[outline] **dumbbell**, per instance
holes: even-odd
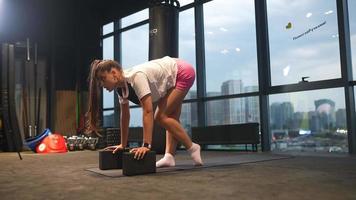
[[[87,141],[87,148],[91,150],[96,150],[96,146],[98,142],[98,138],[93,138],[89,137],[89,139]]]
[[[69,143],[68,146],[69,151],[75,151],[75,144],[73,143]]]
[[[134,158],[135,153],[123,152],[122,157],[122,169],[123,175],[129,176],[145,174],[154,173],[156,173],[156,155],[155,151],[150,151],[145,154],[145,155],[143,159],[138,160]]]

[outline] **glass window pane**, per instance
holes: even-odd
[[[148,61],[148,27],[148,23],[147,25],[143,25],[133,29],[131,29],[122,33],[122,59],[121,63],[124,69],[132,67],[132,66],[140,64]]]
[[[349,19],[350,25],[351,43],[352,54],[353,72],[353,79],[356,80],[356,1],[352,0],[350,0],[349,2],[348,0]]]
[[[250,96],[252,97],[238,98],[219,100],[214,100],[206,102],[207,116],[207,125],[209,126],[214,125],[235,124],[251,122],[255,122],[260,123],[259,104],[259,96]],[[247,147],[244,145],[238,145],[233,144],[229,145],[207,145],[206,148],[213,150],[219,149],[232,150],[243,150]],[[252,150],[249,144],[248,149]]]
[[[271,139],[271,150],[276,151],[303,152],[317,152],[344,153],[348,152],[346,114],[344,92],[343,88],[338,88],[334,89],[327,89],[312,91],[297,92],[293,93],[271,95],[269,99],[270,103],[270,125],[272,138]]]
[[[143,127],[142,118],[142,108],[130,108],[130,120],[129,127]]]
[[[341,78],[337,16],[336,0],[320,0],[300,1],[288,0],[284,1],[276,0],[267,0],[269,34],[271,67],[271,77],[272,85],[294,84],[300,82],[304,76],[309,81],[314,81],[337,78]]]
[[[194,2],[194,0],[179,0],[180,5],[181,7],[189,4]]]
[[[253,97],[238,98],[219,100],[214,100],[206,102],[207,116],[207,125],[215,125],[234,124],[252,122],[258,122],[258,124],[260,120],[259,107],[259,100],[258,96],[251,96]]]
[[[122,33],[122,58],[121,63],[124,69],[130,68],[134,66],[148,61],[148,49],[149,44],[148,43],[148,23],[147,25],[143,25],[133,29],[131,29]],[[136,105],[134,104],[130,102],[130,105]]]
[[[143,9],[145,10],[140,11],[126,17],[122,18],[121,24],[122,22],[122,28],[124,28],[128,26],[142,21],[148,19],[149,15],[148,13],[148,9]]]
[[[204,4],[205,43],[206,75],[206,87],[208,96],[224,95],[233,94],[244,93],[245,87],[250,87],[257,90],[258,81],[255,24],[255,14],[254,1],[238,0],[231,1],[221,0],[215,0]]]
[[[124,69],[129,68],[134,66],[148,61],[148,23],[147,25],[143,25],[133,29],[131,29],[122,33],[122,65]],[[142,108],[130,108],[130,127],[142,127]],[[136,105],[134,104],[130,102],[130,105]]]
[[[112,22],[110,23],[109,23],[103,26],[102,33],[102,35],[105,35],[110,33],[114,31],[114,23]]]
[[[179,24],[179,58],[180,58],[189,62],[196,70],[196,62],[195,41],[195,34],[194,9],[190,9],[183,12],[180,12],[179,17],[180,17]],[[196,83],[196,79],[193,85],[190,90],[190,95],[187,95],[185,99],[196,98],[196,90],[197,92]]]
[[[182,106],[182,108],[180,118],[180,122],[189,135],[191,136],[191,127],[196,127],[198,124],[197,107],[197,103],[184,103]]]
[[[103,39],[103,59],[113,59],[114,57],[114,40],[113,42],[114,37],[113,36]],[[114,92],[109,92],[105,89],[103,89],[103,108],[113,108],[114,106]]]
[[[118,124],[115,119],[114,110],[110,110],[108,111],[104,111],[103,114],[103,127],[117,127],[117,123]]]

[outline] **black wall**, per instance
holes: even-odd
[[[101,57],[100,34],[100,29],[102,25],[133,13],[148,7],[150,0],[2,0],[0,7],[0,43],[6,42],[13,43],[19,41],[25,41],[27,37],[33,42],[37,42],[40,55],[44,56],[48,59],[51,76],[51,86],[53,90],[74,90],[77,84],[82,89],[87,90],[87,81],[86,81],[91,60]]]

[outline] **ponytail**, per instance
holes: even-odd
[[[90,71],[88,79],[89,83],[89,90],[88,109],[87,113],[85,115],[87,120],[86,123],[86,128],[85,132],[86,134],[90,134],[94,132],[96,135],[101,136],[98,131],[97,125],[98,127],[99,111],[100,113],[99,106],[99,99],[101,92],[100,90],[101,88],[99,84],[98,73],[101,72],[105,71],[109,71],[113,68],[117,68],[120,72],[122,69],[121,65],[115,61],[111,60],[94,60],[91,64]]]
[[[102,61],[100,60],[94,60],[91,64],[91,68],[88,79],[89,83],[89,93],[88,106],[88,110],[86,114],[87,121],[86,124],[86,133],[89,134],[93,132],[98,135],[101,135],[98,133],[97,126],[99,115],[99,107],[98,102],[100,93],[99,89],[100,90],[97,78],[96,76],[99,63]]]

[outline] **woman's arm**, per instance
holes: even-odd
[[[121,113],[120,118],[120,122],[121,140],[121,144],[124,149],[127,145],[128,139],[128,133],[130,117],[129,103],[124,103],[126,104],[120,104],[120,109]]]
[[[152,99],[151,94],[149,94],[140,99],[143,112],[143,143],[147,143],[147,144],[151,145],[152,140],[153,124],[153,112]],[[145,155],[150,149],[147,147],[142,146],[142,147],[135,148],[130,151],[131,153],[135,153],[134,158],[136,159],[140,159],[144,158]]]
[[[151,94],[149,94],[140,99],[143,113],[143,143],[145,143],[152,144],[152,140],[153,124],[154,120],[153,111],[152,99]]]

